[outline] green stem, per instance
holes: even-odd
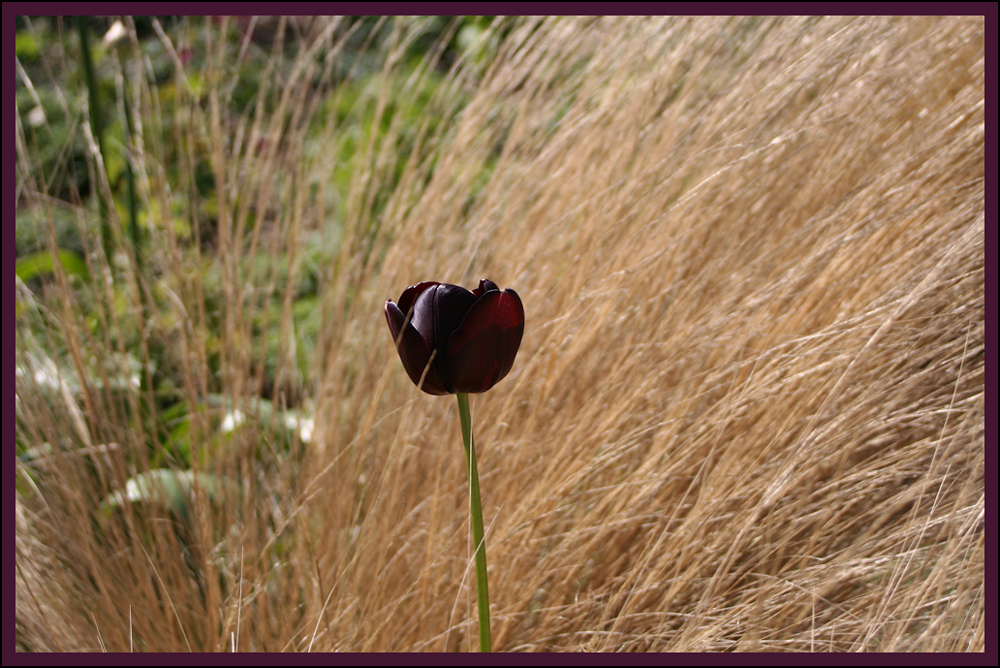
[[[83,68],[87,84],[89,119],[92,133],[98,147],[99,159],[103,165],[107,165],[103,128],[103,118],[96,75],[90,50],[89,33],[85,24],[85,18],[77,16],[76,20],[80,41]],[[105,202],[103,190],[100,186],[100,169],[95,170],[96,181],[92,185],[92,190],[98,202],[99,214],[101,222],[102,242],[104,252],[110,264],[112,258],[114,242],[110,224],[107,218],[109,205]]]
[[[140,241],[140,232],[138,224],[138,206],[133,165],[137,152],[134,142],[135,138],[128,87],[128,79],[125,66],[119,53],[118,59],[120,70],[122,74],[122,100],[124,112],[124,126],[125,144],[128,154],[125,160],[127,187],[127,197],[131,238],[132,251],[135,261],[134,268],[139,295],[143,308],[144,315],[148,312],[145,293],[142,288],[141,279],[143,272],[143,256]]]
[[[468,469],[470,496],[470,510],[474,545],[476,546],[475,557],[477,580],[477,595],[479,619],[480,648],[482,652],[491,652],[491,642],[488,586],[485,542],[476,456],[472,432],[471,415],[467,393],[458,393],[457,395]]]

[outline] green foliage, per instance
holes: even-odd
[[[113,493],[106,498],[102,505],[109,513],[120,508],[126,504],[138,504],[159,506],[189,522],[192,514],[191,504],[198,487],[208,495],[210,502],[228,498],[236,498],[239,492],[238,486],[223,477],[191,471],[177,471],[170,469],[155,469],[140,474],[129,479],[123,491]]]
[[[54,270],[54,263],[52,253],[41,251],[17,258],[15,269],[15,273],[21,280],[27,282],[46,274],[51,274]],[[85,261],[77,253],[62,248],[57,255],[57,260],[62,266],[66,273],[71,276],[76,276],[85,281],[89,281],[89,273]]]
[[[370,236],[376,232],[385,205],[421,135],[433,134],[442,119],[426,112],[443,78],[438,70],[421,74],[416,70],[450,24],[444,16],[427,22],[395,70],[385,70],[385,45],[392,35],[392,25],[373,16],[347,19],[338,30],[348,37],[334,67],[327,70],[330,78],[313,82],[330,90],[311,122],[317,136],[331,120],[339,127],[332,183],[316,185],[337,190],[335,196],[346,202],[375,145],[375,153],[393,157],[369,193]],[[134,22],[141,53],[154,77],[159,115],[142,119],[145,134],[163,143],[167,179],[178,194],[193,185],[190,195],[173,200],[171,211],[140,210],[137,218],[142,227],[170,225],[188,254],[180,260],[202,275],[207,332],[219,332],[223,326],[220,265],[209,256],[196,256],[217,246],[218,201],[210,143],[191,136],[190,105],[207,105],[208,71],[208,32],[221,26],[210,19],[162,20],[173,41],[173,54],[153,29],[151,17]],[[87,120],[88,92],[80,66],[78,33],[57,20],[19,22],[16,52],[26,75],[18,80],[17,104],[32,165],[24,167],[44,179],[49,195],[95,213],[91,162],[81,124]],[[55,223],[57,258],[68,275],[75,278],[79,304],[97,304],[106,298],[89,277],[82,239],[96,233],[97,227],[85,229],[67,207],[50,207],[44,211],[29,203],[18,215],[17,275],[39,291],[52,278],[53,256],[46,247],[47,226]],[[134,69],[137,53],[117,55],[99,40],[112,21],[88,19],[83,25],[96,36],[91,40],[96,90],[92,91],[105,122],[104,166],[120,220],[128,213],[125,173],[127,139],[121,118],[123,84],[134,88]],[[252,38],[228,84],[224,84],[227,124],[243,115],[272,111],[278,96],[261,94],[268,65],[287,70],[293,65],[274,51],[279,37],[272,24],[228,20],[226,51],[236,56],[248,34]],[[316,289],[339,251],[326,235],[307,234],[296,276],[291,314],[297,340],[294,357],[300,378],[307,376],[319,332],[320,310]],[[170,399],[182,385],[172,346],[154,345],[149,366],[155,369],[153,391],[172,426],[164,427],[157,439],[174,449],[179,461],[186,461],[188,421],[177,415],[186,403]],[[282,291],[276,289],[255,313],[252,331],[266,342],[254,352],[262,356],[265,394],[273,384],[281,338],[272,320],[281,307]],[[250,283],[284,285],[291,279],[289,257],[264,250],[245,258],[241,271]],[[485,24],[479,19],[464,19],[460,38],[452,37],[438,67],[453,63]],[[149,284],[159,322],[168,327],[174,322],[169,294],[158,287],[157,268],[141,279]],[[113,308],[126,318],[133,299],[129,282],[116,278],[111,285]],[[81,314],[95,340],[106,338],[105,321],[90,306]],[[220,338],[210,335],[204,339],[213,377],[219,374]],[[284,54],[293,53],[292,31],[285,34]],[[303,146],[305,156],[318,149],[319,143]],[[381,105],[378,98],[385,90],[394,91]],[[141,247],[134,252],[144,257],[154,249]],[[177,70],[173,55],[180,56],[184,71]],[[256,212],[250,210],[248,229],[255,224]],[[123,267],[118,260],[111,265],[117,274]]]
[[[31,63],[38,59],[41,51],[39,42],[35,35],[21,31],[17,31],[15,39],[15,53],[17,58],[23,62]]]
[[[463,58],[485,68],[491,42],[475,39],[489,23],[444,17],[421,19],[347,18],[335,25],[334,51],[302,55],[311,24],[289,22],[282,34],[270,19],[156,18],[126,19],[129,35],[115,44],[102,42],[113,19],[20,20],[17,27],[19,148],[16,247],[19,400],[17,417],[18,491],[30,503],[46,503],[53,489],[75,491],[84,520],[71,527],[114,554],[157,549],[158,532],[169,526],[184,555],[185,566],[207,602],[208,580],[200,572],[196,518],[219,498],[243,499],[243,486],[277,509],[300,476],[314,424],[317,359],[327,353],[331,305],[346,310],[365,296],[362,286],[348,282],[330,304],[329,280],[347,269],[379,270],[375,241],[392,223],[390,208],[410,173],[425,181],[433,176],[435,145],[468,94],[445,74]],[[299,549],[267,519],[259,524],[276,556]]]

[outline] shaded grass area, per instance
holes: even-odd
[[[421,279],[472,285],[485,276],[521,294],[528,322],[512,374],[473,405],[490,565],[494,649],[512,651],[978,651],[984,650],[984,22],[976,18],[560,18],[478,22],[454,50],[466,23],[451,23],[409,57],[428,29],[424,19],[386,20],[363,57],[347,48],[358,27],[333,19],[280,27],[267,50],[231,24],[152,25],[147,44],[127,21],[132,47],[104,70],[129,101],[136,128],[126,141],[146,240],[137,253],[127,243],[120,185],[95,149],[80,162],[41,159],[26,110],[18,116],[18,235],[37,229],[33,274],[23,269],[17,304],[17,647],[34,651],[468,651],[477,644],[463,452],[453,400],[420,394],[402,371],[381,313],[382,301]],[[245,105],[231,104],[242,78],[233,58],[260,58],[259,83]],[[85,167],[94,195],[63,185]],[[156,75],[153,43],[172,63],[168,80]],[[118,240],[110,256],[102,249],[102,223]],[[80,115],[67,147],[88,134]]]

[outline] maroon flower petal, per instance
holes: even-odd
[[[450,337],[476,302],[476,297],[469,291],[459,286],[447,284],[436,284],[423,291],[417,296],[413,306],[412,324],[428,346],[437,351],[434,363],[437,373],[443,387],[449,392],[454,392],[447,357],[447,344]]]
[[[406,314],[410,314],[411,323],[416,317],[415,313],[411,315],[411,311],[416,301],[425,291],[441,284],[439,282],[427,281],[410,286],[404,290],[397,304],[400,311]],[[429,346],[433,347],[433,329],[430,328],[425,332],[418,329],[418,331]]]
[[[453,392],[485,392],[506,376],[511,369],[522,338],[524,326],[524,314],[522,302],[514,290],[508,289],[502,292],[487,289],[471,308],[459,326],[450,337],[447,349],[447,367]],[[479,290],[485,288],[488,281],[481,281]]]
[[[397,303],[399,309],[405,313],[408,313],[417,297],[421,293],[429,288],[440,284],[439,282],[429,281],[425,281],[408,287],[405,289]]]
[[[436,346],[444,354],[449,337],[457,330],[468,313],[477,302],[476,296],[471,292],[460,286],[445,284],[440,284],[433,289],[433,329]],[[414,309],[418,313],[423,316],[422,309]],[[428,291],[425,296],[430,297],[432,291]]]
[[[385,304],[385,312],[387,321],[403,365],[414,384],[427,393],[438,395],[450,393],[441,380],[436,363],[431,360],[433,350],[431,346],[410,322],[406,322],[406,312],[388,299]]]
[[[493,282],[488,279],[481,279],[480,282],[479,287],[473,290],[473,294],[478,297],[483,295],[488,291],[495,290],[499,291],[498,286]]]

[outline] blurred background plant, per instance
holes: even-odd
[[[501,650],[981,650],[983,646],[983,24],[981,19],[330,17],[18,17],[17,22],[16,266],[17,648],[22,651],[455,650],[475,647],[470,560],[454,559],[468,545],[463,463],[451,402],[418,402],[384,331],[381,304],[410,281],[432,279],[468,285],[487,275],[522,294],[528,319],[520,364],[476,419],[494,585],[494,647]]]
[[[320,304],[319,286],[346,271],[372,271],[378,259],[371,256],[386,205],[402,176],[421,180],[433,169],[424,160],[444,121],[460,110],[507,22],[482,18],[430,18],[400,21],[375,17],[322,18],[142,17],[62,19],[17,18],[18,185],[16,251],[19,392],[17,438],[20,489],[26,493],[46,478],[40,472],[69,453],[81,459],[72,484],[85,518],[89,508],[127,516],[117,530],[101,524],[67,533],[66,539],[138,547],[133,504],[156,505],[188,520],[199,493],[219,491],[203,470],[220,471],[225,482],[264,487],[278,503],[281,489],[270,489],[274,471],[293,472],[316,424],[309,395],[324,309],[348,310],[354,289],[340,293],[335,304]],[[210,593],[190,556],[190,536],[181,544],[203,600]],[[461,59],[460,76],[444,76]],[[80,520],[71,513],[53,522]]]

